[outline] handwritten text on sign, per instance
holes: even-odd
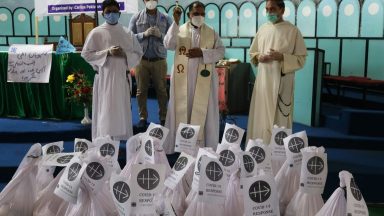
[[[8,68],[7,72],[8,76],[8,82],[18,82],[41,83],[48,83],[49,81],[51,66],[53,45],[34,45],[17,44],[10,46],[8,53]]]

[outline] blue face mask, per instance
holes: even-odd
[[[104,14],[104,17],[107,23],[113,25],[117,24],[120,16],[120,13],[116,13],[110,12],[112,13],[108,13]]]
[[[269,14],[268,12],[267,17],[268,21],[274,23],[278,21],[278,16],[275,14]]]

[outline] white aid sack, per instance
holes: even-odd
[[[340,172],[339,173],[339,177],[340,181],[339,186],[333,193],[329,198],[322,208],[319,211],[316,215],[317,216],[323,216],[325,215],[330,216],[343,216],[347,215],[347,211],[346,206],[347,208],[346,191],[346,187],[345,178],[343,175],[346,173],[342,171]]]
[[[200,163],[200,170],[199,168],[200,177],[199,177],[197,190],[192,190],[188,196],[190,198],[191,202],[186,211],[185,216],[193,216],[216,215],[224,215],[225,208],[224,207],[226,195],[226,189],[228,184],[228,180],[224,173],[224,169],[218,159],[209,157],[204,155]]]
[[[0,215],[14,216],[25,215],[30,215],[33,210],[33,206],[37,195],[36,190],[36,177],[38,169],[38,164],[42,151],[41,145],[39,143],[32,145],[32,146],[24,157],[12,179],[5,187],[0,194]]]
[[[284,213],[287,206],[293,197],[296,192],[299,188],[300,181],[301,167],[302,158],[301,149],[308,146],[308,141],[307,136],[305,130],[291,135],[283,139],[287,158],[283,165],[275,177],[276,184],[279,200],[280,212]]]
[[[324,204],[323,199],[321,195],[323,193],[327,177],[328,170],[327,161],[327,156],[323,147],[307,147],[300,150],[303,156],[301,170],[300,183],[300,187],[288,205],[285,212],[285,216],[313,216],[321,209]]]

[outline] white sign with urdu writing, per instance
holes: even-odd
[[[286,159],[286,154],[284,146],[284,142],[283,139],[292,134],[292,129],[288,129],[284,128],[285,127],[280,128],[275,125],[272,131],[271,139],[269,147],[271,148],[272,154],[272,159],[274,160],[278,160],[285,161]]]
[[[226,123],[226,124],[221,142],[221,144],[237,145],[239,148],[244,134],[244,129],[241,128],[235,125]]]
[[[160,140],[160,145],[163,146],[163,144],[167,137],[169,132],[169,129],[157,124],[151,123],[150,124],[147,129],[145,133],[145,134],[149,135],[149,136],[157,139]]]
[[[223,166],[219,160],[214,158],[211,158],[207,156],[203,156],[201,162],[200,177],[198,191],[198,196],[202,198],[197,200],[200,202],[209,203],[224,204],[226,197],[226,191],[228,180],[225,175],[225,172]]]
[[[183,152],[182,152],[177,160],[174,165],[172,169],[171,173],[167,178],[164,183],[167,187],[173,190],[180,181],[191,166],[195,161],[195,158]]]
[[[159,164],[161,165],[148,164],[142,165],[138,165],[134,164],[132,169],[131,182],[133,192],[132,193],[131,213],[136,215],[137,214],[143,215],[144,214],[149,214],[156,215],[155,210],[155,204],[153,200],[156,194],[160,193],[164,187],[165,169],[165,165]]]
[[[81,178],[86,168],[81,160],[77,157],[71,160],[71,161],[65,169],[63,174],[60,178],[59,182],[54,191],[55,194],[65,200],[74,204],[76,204],[78,196],[78,194],[80,186]]]
[[[50,72],[51,70],[53,44],[47,45],[14,44],[9,47],[8,54],[7,82],[37,83],[49,83]]]
[[[267,174],[265,175],[257,176],[249,178],[244,179],[244,183],[242,192],[244,196],[244,201],[245,215],[252,215],[275,216],[280,216],[278,196],[276,186],[275,180],[274,180],[273,176]]]
[[[324,190],[328,172],[327,159],[327,154],[323,151],[325,151],[323,147],[307,147],[300,150],[303,156],[301,168],[300,183],[300,190],[305,193],[314,194],[322,194]]]
[[[292,164],[296,167],[301,165],[302,160],[302,156],[301,149],[307,147],[308,145],[308,140],[307,135],[305,131],[303,131],[290,135],[283,139],[284,143],[284,146],[286,150],[287,161],[291,164]]]
[[[112,197],[115,205],[118,211],[120,216],[123,216],[130,215],[131,210],[132,192],[132,188],[130,187],[130,183],[126,177],[118,175],[114,173],[111,174],[110,183],[110,192],[112,193]]]
[[[197,150],[198,148],[196,144],[198,138],[200,127],[201,126],[195,125],[191,125],[183,123],[180,123],[177,131],[176,134],[175,148],[175,152],[184,152],[190,155],[196,155]]]

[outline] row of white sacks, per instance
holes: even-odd
[[[43,146],[38,143],[33,145],[23,159],[12,179],[0,194],[0,216],[59,215],[93,216],[114,215],[164,215],[209,216],[213,215],[236,216],[266,215],[275,216],[283,215],[290,216],[327,216],[368,215],[367,205],[351,173],[344,171],[339,172],[340,184],[324,205],[322,195],[328,174],[327,155],[323,147],[308,146],[308,140],[305,131],[292,134],[290,129],[274,127],[270,144],[266,145],[260,140],[249,140],[245,151],[241,150],[240,145],[244,130],[234,125],[227,124],[221,142],[218,146],[216,152],[209,148],[200,148],[195,145],[200,127],[181,124],[177,133],[176,151],[182,152],[172,169],[162,148],[162,144],[169,130],[157,124],[151,124],[146,132],[131,137],[126,144],[127,162],[122,171],[117,161],[120,142],[107,137],[101,137],[93,142],[83,139],[75,139],[73,153],[63,153],[63,142],[50,143]],[[52,176],[57,166],[64,167],[56,177]]]

